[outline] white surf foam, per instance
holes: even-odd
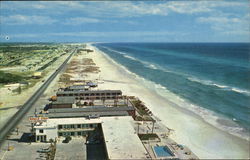
[[[145,61],[138,59],[130,55],[128,55],[128,53],[118,51],[111,49],[107,47],[103,47],[103,48],[107,48],[106,49],[117,53],[123,55],[123,57],[136,61],[137,61],[143,64],[145,67],[156,70],[157,69],[159,69],[159,67],[155,66],[157,65],[146,61]]]
[[[223,89],[229,90],[239,93],[244,94],[248,96],[250,96],[250,91],[242,89],[241,89],[234,87],[223,85],[212,82],[214,81],[207,80],[203,80],[193,77],[188,77],[188,80],[202,84],[207,85],[218,87],[218,88]]]
[[[127,55],[122,55],[125,57],[132,60],[137,61],[139,60],[131,56]]]
[[[206,122],[214,126],[219,129],[224,131],[241,138],[245,139],[249,141],[249,138],[248,133],[245,132],[244,128],[241,127],[232,120],[205,108],[195,105],[173,93],[169,91],[166,87],[156,83],[152,81],[147,80],[144,78],[130,71],[124,66],[120,64],[111,58],[105,53],[99,50],[105,57],[111,61],[117,66],[121,68],[126,72],[131,75],[132,75],[137,79],[144,84],[144,86],[155,91],[160,95],[164,95],[165,98],[172,103],[185,110],[191,111],[191,112],[195,114],[201,118]],[[223,120],[230,121],[232,122],[230,123],[235,125],[231,126],[224,125],[218,122],[218,120]],[[194,78],[191,80],[198,81],[200,80]]]

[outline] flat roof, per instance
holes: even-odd
[[[50,113],[64,113],[81,112],[101,112],[118,111],[128,111],[135,110],[134,107],[130,106],[122,106],[114,107],[98,106],[86,106],[88,107],[80,108],[64,108],[50,109],[48,110],[50,115]]]
[[[126,116],[122,117],[103,117],[101,118],[103,122],[102,125],[103,133],[105,141],[105,143],[107,151],[108,159],[147,159],[147,152],[144,147],[141,141],[135,131],[132,125],[135,121],[129,116]]]
[[[72,93],[122,93],[122,91],[120,90],[77,90],[73,91],[58,91],[57,94],[66,94],[69,93],[67,94]]]
[[[40,125],[37,125],[33,128],[45,128],[56,127],[57,125],[64,124],[89,124],[98,123],[102,123],[102,119],[98,118],[89,119],[87,118],[58,118],[54,119],[48,119]]]
[[[66,113],[51,113],[44,115],[50,118],[67,118],[80,117],[84,117],[95,116],[99,117],[112,116],[127,116],[129,115],[127,111],[112,111],[108,112],[88,112],[86,113],[82,112]]]
[[[52,104],[73,104],[75,102],[75,98],[71,96],[66,96],[60,97],[61,96],[57,97],[57,100],[52,102]]]

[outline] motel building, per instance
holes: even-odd
[[[111,99],[117,99],[122,98],[122,94],[121,90],[74,90],[72,91],[58,91],[56,95],[58,96],[56,97],[75,97],[76,100],[99,100],[106,99],[104,100]]]
[[[60,118],[58,119],[47,119],[46,121],[42,122],[37,122],[34,127],[34,130],[36,142],[47,142],[52,139],[52,140],[56,140],[56,139],[61,137],[72,136],[76,137],[77,136],[84,136],[86,137],[89,133],[94,131],[97,130],[97,129],[99,125],[98,124],[102,123],[101,119],[97,119],[77,118]]]
[[[56,140],[61,137],[69,136],[76,137],[87,136],[87,137],[91,136],[96,135],[100,136],[104,144],[104,149],[106,153],[106,159],[114,160],[121,159],[149,159],[147,150],[145,149],[134,128],[133,125],[135,122],[131,116],[116,116],[114,117],[102,117],[90,119],[88,118],[64,118],[48,119],[44,122],[35,124],[34,128],[36,140],[38,142],[47,142],[51,139]]]

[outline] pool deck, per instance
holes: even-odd
[[[179,147],[177,143],[171,139],[166,137],[160,137],[161,141],[155,142],[157,141],[144,141],[143,144],[146,149],[152,158],[153,159],[163,159],[161,158],[168,159],[177,159],[175,158],[182,159],[199,159],[190,149],[185,146],[181,145],[183,146],[183,148]],[[154,146],[167,146],[169,149],[174,155],[175,156],[163,157],[157,157],[154,150],[153,149]]]
[[[154,130],[153,131],[159,136],[160,140],[144,140],[143,143],[144,146],[150,155],[151,158],[154,159],[162,159],[163,157],[157,157],[155,154],[153,149],[151,148],[154,146],[166,146],[173,152],[175,156],[168,157],[164,157],[165,160],[166,159],[177,159],[175,158],[184,159],[199,159],[190,149],[185,146],[181,147],[173,140],[167,136],[166,137],[166,133],[169,133],[169,128],[165,127],[161,122],[157,121],[154,126]],[[143,122],[139,127],[139,133],[142,134],[152,133],[152,122]],[[138,133],[138,125],[137,126],[135,123],[134,128]]]

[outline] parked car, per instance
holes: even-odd
[[[51,151],[51,149],[49,148],[42,148],[38,150],[37,151],[37,152],[42,153],[47,153]]]
[[[69,136],[65,137],[65,139],[61,142],[64,143],[69,143],[69,142],[72,138]]]

